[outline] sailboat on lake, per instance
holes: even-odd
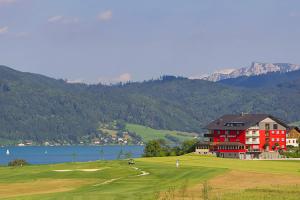
[[[10,155],[10,152],[8,148],[6,151],[6,155]]]

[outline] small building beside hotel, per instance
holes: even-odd
[[[297,147],[299,146],[300,134],[300,130],[299,128],[295,126],[291,126],[288,130],[287,134],[286,145],[288,146]]]
[[[227,158],[233,158],[248,159],[266,157],[265,152],[276,152],[280,150],[285,151],[286,149],[286,137],[288,126],[287,124],[275,117],[265,114],[239,114],[235,115],[225,115],[215,120],[207,125],[208,133],[204,135],[206,142],[201,142],[197,145],[196,150],[197,153],[208,152],[213,153],[220,157]],[[273,153],[272,154],[272,158],[274,157]]]

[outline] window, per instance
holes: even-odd
[[[285,134],[285,132],[283,131],[280,132],[283,134]]]
[[[280,132],[278,131],[275,133],[280,134]]]
[[[286,139],[282,138],[282,142],[286,141],[284,140]]]
[[[265,126],[265,130],[270,130],[270,124],[266,123]]]
[[[281,140],[278,138],[275,140],[278,142]]]
[[[220,130],[219,131],[218,129],[217,134],[220,134]]]
[[[275,140],[273,137],[272,139],[273,143]]]
[[[281,148],[285,148],[284,144],[283,146],[282,144]]]
[[[268,137],[269,137],[269,131],[265,131],[265,136]]]
[[[273,129],[276,130],[278,129],[278,124],[273,124]]]

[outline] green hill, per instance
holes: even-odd
[[[180,77],[166,76],[156,80],[114,85],[110,86],[98,84],[99,85],[73,84],[36,74],[20,72],[4,66],[0,66],[0,138],[10,141],[21,140],[31,140],[39,142],[47,140],[60,142],[67,141],[74,143],[78,143],[81,137],[88,135],[99,135],[98,127],[101,122],[105,123],[120,119],[130,124],[139,124],[159,130],[176,130],[186,132],[194,132],[201,133],[205,125],[212,120],[225,113],[239,113],[244,112],[269,113],[288,121],[300,121],[300,95],[297,80],[300,79],[300,74],[295,72],[290,76],[283,74],[284,78],[280,78],[281,74],[276,74],[274,81],[268,81],[267,86],[251,87],[239,86],[235,84],[216,83],[202,80],[192,80]],[[150,134],[155,134],[160,138],[165,135],[151,131]],[[153,137],[144,134],[145,139]],[[268,80],[272,79],[272,75],[268,75]],[[256,82],[261,81],[257,77]],[[264,76],[260,76],[262,80]]]

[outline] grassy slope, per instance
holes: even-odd
[[[197,155],[188,155],[180,157],[146,158],[136,159],[136,166],[142,170],[150,173],[150,175],[144,176],[135,176],[141,172],[127,165],[126,161],[117,161],[78,163],[61,164],[57,165],[31,166],[20,168],[16,168],[0,167],[0,198],[4,195],[1,191],[1,184],[8,187],[14,183],[21,182],[29,184],[37,180],[72,180],[77,180],[86,181],[87,183],[71,191],[58,193],[15,197],[11,199],[109,199],[155,199],[159,191],[165,191],[171,188],[179,189],[187,185],[192,186],[205,180],[209,180],[219,174],[227,174],[232,170],[236,171],[253,172],[261,172],[265,174],[270,173],[281,175],[291,175],[296,179],[300,179],[300,161],[247,161],[196,156]],[[287,199],[297,199],[300,192],[300,186],[290,186],[288,191],[284,190],[284,187],[276,187],[270,188],[267,184],[264,188],[258,188],[248,189],[241,193],[239,192],[224,195],[224,199],[259,199],[282,198],[283,196]],[[77,169],[79,168],[102,168],[102,171],[94,172],[82,172],[78,171],[68,172],[53,172],[52,169]],[[95,186],[92,186],[112,179],[119,179],[108,184]],[[178,169],[175,168],[175,161],[179,158],[181,167]],[[14,191],[18,192],[17,188],[10,188]]]
[[[143,141],[147,142],[147,141],[155,139],[164,139],[171,143],[165,136],[169,134],[179,139],[181,142],[187,140],[194,139],[192,138],[196,135],[192,133],[190,133],[177,131],[163,130],[152,129],[152,128],[140,125],[134,124],[126,124],[126,129],[130,131],[134,132],[142,137]]]

